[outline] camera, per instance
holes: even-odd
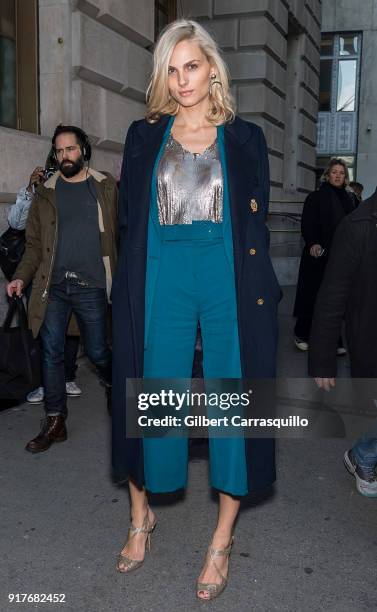
[[[56,172],[56,168],[51,166],[52,167],[49,167],[43,171],[44,176],[45,180],[47,180]]]

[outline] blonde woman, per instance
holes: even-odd
[[[344,217],[355,209],[356,203],[352,193],[347,188],[349,184],[349,175],[347,166],[343,158],[332,158],[322,175],[319,189],[309,194],[305,201],[301,222],[301,232],[305,244],[301,258],[294,310],[294,314],[296,318],[294,342],[297,348],[303,351],[308,350],[314,306],[319,289],[323,278],[329,255],[334,234],[339,223]],[[343,356],[346,352],[340,337],[336,354]]]
[[[266,143],[261,129],[235,116],[227,68],[214,41],[202,26],[193,21],[178,20],[166,27],[156,44],[152,77],[148,88],[146,118],[131,125],[127,133],[120,187],[119,231],[121,236],[120,257],[112,291],[114,368],[113,391],[113,465],[116,478],[129,480],[132,522],[127,541],[119,556],[118,571],[129,572],[140,567],[157,519],[148,503],[147,492],[168,492],[186,487],[188,455],[187,439],[149,438],[128,439],[125,428],[126,378],[190,378],[198,323],[202,333],[204,378],[274,377],[277,333],[277,304],[281,294],[268,254],[268,233],[265,226],[269,197],[269,170]],[[269,439],[218,439],[210,437],[209,444],[211,485],[219,492],[219,513],[206,558],[198,579],[197,596],[201,599],[212,599],[221,593],[227,582],[229,556],[241,498],[250,492],[270,485],[275,480],[274,443]]]

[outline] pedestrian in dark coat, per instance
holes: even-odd
[[[351,366],[351,376],[359,380],[354,381],[355,401],[359,405],[367,400],[369,413],[377,395],[375,391],[370,395],[370,381],[365,385],[361,379],[377,379],[377,193],[377,189],[371,198],[361,203],[357,209],[341,221],[335,234],[331,254],[316,302],[309,345],[309,373],[316,378],[318,386],[327,390],[334,386],[337,372],[336,352],[337,342],[343,318],[345,319],[345,330]],[[369,432],[355,444],[353,448],[345,452],[344,461],[347,468],[355,477],[358,491],[367,496],[377,496],[377,476],[375,471],[377,462],[377,432],[374,424],[374,433]]]
[[[297,319],[295,327],[295,345],[302,350],[307,350],[313,312],[316,297],[321,284],[331,248],[333,236],[337,226],[341,220],[355,208],[355,203],[346,189],[349,181],[347,167],[343,159],[333,158],[324,173],[320,188],[307,196],[302,213],[301,230],[305,245],[301,257],[294,310],[294,315]],[[343,348],[338,353],[346,353]]]
[[[235,116],[230,101],[226,69],[214,42],[203,28],[194,22],[183,20],[171,23],[156,46],[147,120],[135,121],[128,130],[120,186],[120,253],[112,291],[113,339],[113,466],[116,479],[129,479],[134,530],[119,557],[118,570],[127,572],[140,566],[143,556],[137,548],[137,539],[144,543],[155,524],[155,517],[147,502],[145,487],[159,492],[177,489],[177,472],[185,487],[185,452],[181,441],[157,440],[155,444],[146,439],[126,438],[126,378],[179,378],[185,375],[175,373],[184,356],[187,365],[193,354],[198,321],[189,320],[190,347],[180,343],[172,353],[180,313],[188,306],[191,289],[191,264],[200,248],[201,239],[189,241],[185,250],[180,249],[181,236],[206,231],[207,254],[196,269],[203,282],[197,285],[202,296],[206,293],[204,305],[216,300],[217,291],[227,299],[234,295],[235,312],[225,325],[232,321],[237,373],[228,378],[250,377],[265,378],[274,377],[277,336],[277,307],[281,294],[268,253],[268,232],[265,224],[269,199],[269,169],[266,143],[261,128]],[[211,463],[211,482],[220,492],[219,522],[224,528],[215,530],[212,550],[222,550],[215,562],[226,575],[233,526],[239,507],[239,500],[234,497],[268,486],[275,480],[274,443],[272,439],[248,439],[225,441],[236,448],[234,454],[216,454],[219,461]],[[190,197],[190,187],[197,188],[198,173],[190,175],[190,167],[204,168],[199,159],[207,152],[212,169],[221,169],[221,178],[217,185],[223,192],[221,220],[161,223],[160,207],[166,203],[159,190],[165,179],[159,169],[159,160],[166,160],[170,151],[175,164],[166,166],[174,188],[169,201],[172,205],[161,212],[176,217],[177,194],[184,190],[188,193],[189,205],[184,214],[202,213],[204,202]],[[198,589],[198,597],[208,599],[218,595],[227,582],[214,572],[211,552]],[[223,489],[212,480],[222,475],[222,466],[231,474]],[[216,351],[207,352],[203,342],[204,370],[216,357]],[[205,292],[213,281],[210,270],[216,270],[220,282],[215,291]],[[214,318],[199,317],[203,335],[206,327]],[[211,173],[205,172],[204,186],[213,186]],[[176,302],[175,318],[166,319],[166,314]],[[160,349],[160,327],[166,330],[163,338],[164,352]],[[159,374],[167,359],[171,360],[165,376]],[[185,169],[186,182],[180,181],[183,163],[188,163]],[[244,470],[231,469],[239,458]],[[192,123],[194,116],[201,128],[194,131]],[[187,268],[178,269],[182,258],[188,263]],[[209,121],[206,106],[209,101],[212,115]],[[209,240],[211,231],[218,236],[213,243]],[[222,320],[216,335],[224,334]],[[181,296],[180,285],[187,291],[187,298]],[[212,246],[220,247],[214,259]],[[177,240],[168,240],[172,230]],[[228,377],[218,373],[213,378]],[[239,493],[233,493],[240,482]],[[153,453],[153,446],[161,450]]]
[[[343,318],[345,319],[345,331],[350,360],[352,377],[362,377],[377,378],[377,202],[377,190],[372,196],[360,204],[358,208],[343,220],[336,231],[329,263],[316,302],[310,339],[309,358],[309,369],[311,374],[317,377],[335,377],[337,372],[336,351],[337,340]]]

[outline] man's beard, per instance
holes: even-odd
[[[66,178],[70,178],[76,175],[83,169],[84,165],[84,160],[82,154],[75,162],[64,160],[59,164],[59,170]]]

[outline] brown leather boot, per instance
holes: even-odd
[[[37,453],[47,450],[54,442],[64,442],[67,438],[67,432],[65,424],[65,418],[61,415],[57,415],[53,416],[48,416],[41,421],[43,427],[37,437],[28,442],[25,448],[28,452]]]

